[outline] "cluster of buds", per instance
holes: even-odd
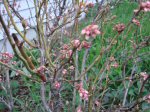
[[[87,49],[91,47],[92,43],[91,45],[91,42],[88,42],[84,40],[85,41],[80,42],[80,40],[78,39],[73,40],[71,42],[71,46],[76,49],[79,50],[81,50],[83,48]],[[70,45],[64,44],[62,48],[62,50],[60,50],[61,57],[59,58],[64,59],[66,59],[71,57],[73,53],[73,50],[69,49],[71,48]]]
[[[61,58],[62,59],[70,58],[71,57],[73,52],[70,48],[69,45],[65,44],[64,44],[62,48],[64,49],[60,50]]]
[[[140,26],[140,24],[139,20],[138,20],[134,18],[133,17],[132,21],[135,25]]]
[[[140,5],[140,9],[146,12],[150,11],[150,1],[145,1],[147,2],[142,2]]]
[[[60,89],[61,85],[60,83],[56,81],[54,84],[54,88],[56,89]]]
[[[61,59],[70,58],[72,55],[73,51],[71,50],[62,50],[60,51],[61,55]]]
[[[89,96],[89,95],[88,91],[83,88],[83,84],[81,83],[76,85],[76,89],[77,89],[81,98],[87,101]]]
[[[67,69],[63,69],[62,72],[63,76],[64,75],[68,74],[68,70],[69,70],[70,71],[74,71],[75,68],[72,64],[69,68],[68,66],[68,69],[67,71]]]
[[[119,24],[118,24],[114,26],[114,30],[115,30],[120,34],[123,30],[124,32],[125,26],[123,23],[121,23]]]
[[[77,39],[72,41],[71,42],[74,48],[76,48],[80,47],[80,40]]]
[[[99,31],[98,25],[93,24],[91,25],[90,25],[84,28],[81,32],[82,35],[85,35],[85,39],[87,40],[91,37],[95,38],[97,35],[101,34],[100,29]]]
[[[91,47],[91,43],[86,41],[82,41],[81,44],[79,40],[73,40],[72,43],[74,48],[77,48],[77,50],[81,50],[81,48],[86,48],[87,49]]]
[[[13,57],[13,55],[7,52],[3,52],[5,53],[0,53],[1,58],[0,61],[4,63],[9,63],[10,61]]]

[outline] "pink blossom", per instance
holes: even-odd
[[[68,50],[69,48],[70,47],[66,44],[64,44],[63,47],[64,50]]]
[[[80,88],[78,92],[79,92],[80,97],[85,100],[89,100],[88,99],[89,94],[88,91],[82,88]]]
[[[59,89],[61,85],[60,83],[56,81],[54,84],[55,89]]]
[[[83,112],[82,109],[82,107],[80,106],[77,107],[77,112]]]
[[[150,1],[146,1],[148,2],[142,2],[140,5],[140,9],[146,12],[150,11]]]
[[[82,41],[82,47],[86,48],[87,49],[91,47],[91,43],[90,43],[86,41]]]
[[[47,70],[45,66],[39,66],[41,67],[37,68],[37,72],[40,73],[45,72],[43,71]]]
[[[61,55],[61,59],[70,58],[71,54],[72,56],[73,51],[71,50],[62,50],[60,51]]]
[[[135,25],[140,26],[140,23],[137,19],[133,18],[132,21]]]
[[[0,59],[1,62],[5,63],[9,63],[10,61],[14,56],[11,54],[7,52],[3,52],[5,53],[0,53],[0,57],[1,55],[2,59]]]
[[[63,69],[62,73],[63,75],[67,74],[67,70],[65,69]]]
[[[65,59],[66,58],[67,50],[62,50],[60,51],[61,55],[61,59]]]
[[[140,74],[143,78],[145,81],[148,77],[148,74],[145,72],[141,72]]]
[[[82,89],[83,84],[81,83],[77,84],[75,85],[77,86],[75,86],[78,91],[81,87]]]
[[[73,47],[78,48],[80,44],[80,40],[76,39],[75,41],[74,39],[71,43],[73,44]]]
[[[85,35],[85,37],[87,40],[91,37],[95,38],[97,35],[101,34],[100,30],[98,29],[98,25],[97,25],[91,24],[93,25],[90,25],[84,28],[81,32],[82,35]]]
[[[121,23],[119,24],[118,24],[114,26],[114,30],[115,30],[120,34],[123,30],[124,32],[125,26],[123,23]]]
[[[15,65],[18,63],[15,61],[13,61],[12,64]]]
[[[69,59],[72,54],[74,52],[71,50],[70,49],[67,53],[67,56]]]
[[[85,90],[82,86],[84,85],[81,83],[76,85],[76,89],[77,89],[81,98],[85,100],[88,100],[89,94],[87,90]]]
[[[76,68],[74,66],[70,66],[69,68],[70,70],[74,70]]]
[[[111,66],[115,68],[118,68],[119,64],[116,62],[114,62]]]
[[[13,55],[7,52],[3,52],[5,53],[1,53],[1,57],[2,55],[3,57],[12,59],[13,57]]]

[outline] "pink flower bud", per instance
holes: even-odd
[[[16,65],[17,63],[18,62],[14,61],[13,60],[12,65]]]
[[[114,62],[111,66],[115,68],[118,68],[119,64],[116,62]]]
[[[66,44],[64,44],[63,47],[64,50],[68,50],[69,48],[70,47]]]
[[[44,71],[48,69],[44,66],[39,66],[41,67],[37,68],[37,72],[40,73],[44,72]]]
[[[145,81],[148,77],[148,74],[145,72],[141,72],[140,74],[143,78]]]
[[[75,41],[74,39],[71,43],[73,44],[73,47],[78,48],[80,44],[80,40],[76,39]]]
[[[133,18],[132,21],[135,25],[140,26],[140,23],[137,19]]]
[[[101,34],[100,30],[98,29],[98,25],[97,25],[91,24],[93,25],[90,25],[84,28],[81,32],[82,35],[85,35],[85,37],[87,40],[91,37],[95,38],[97,35]]]
[[[67,58],[70,58],[71,54],[72,56],[73,51],[71,50],[70,49],[67,53]]]
[[[114,30],[118,31],[119,35],[123,30],[124,32],[125,27],[126,26],[122,23],[120,24],[118,24],[114,26]]]
[[[86,90],[82,87],[83,85],[81,82],[80,84],[76,84],[76,88],[78,91],[81,98],[85,100],[88,100],[89,94],[87,90]]]
[[[83,112],[82,109],[82,107],[80,106],[77,107],[77,112]]]
[[[7,52],[3,52],[5,53],[0,53],[0,57],[1,55],[2,59],[0,59],[1,62],[5,63],[9,63],[14,56],[11,54]]]
[[[82,47],[86,48],[87,49],[91,47],[91,43],[89,43],[86,41],[82,41]]]
[[[150,1],[146,1],[148,2],[142,2],[140,5],[140,9],[146,12],[150,11]]]
[[[56,81],[54,84],[55,89],[60,89],[60,85],[61,86],[59,82]]]
[[[65,69],[64,68],[62,72],[64,76],[65,75],[67,74],[67,70]]]
[[[88,100],[89,95],[88,91],[82,88],[78,91],[80,96],[80,97],[85,100]]]

